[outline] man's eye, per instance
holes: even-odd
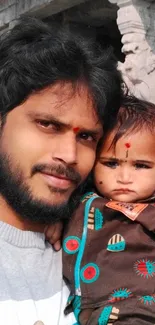
[[[96,136],[88,133],[80,133],[78,136],[80,139],[85,141],[92,142],[97,142],[97,138],[95,137]]]
[[[57,124],[47,120],[38,120],[36,121],[39,126],[47,130],[58,130],[59,128],[59,126]]]
[[[118,162],[108,161],[106,161],[102,163],[104,166],[114,169],[118,167]]]
[[[136,163],[135,166],[136,169],[150,169],[151,167],[145,164],[141,163]]]

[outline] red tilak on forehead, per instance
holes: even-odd
[[[77,133],[78,132],[80,128],[78,127],[74,127],[73,129],[74,133]]]
[[[132,146],[131,145],[130,143],[125,143],[126,148],[128,149]]]
[[[131,144],[129,143],[125,143],[125,147],[127,148],[126,154],[126,158],[128,158],[128,150],[131,146]]]

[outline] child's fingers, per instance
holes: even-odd
[[[59,240],[53,245],[55,250],[58,251],[61,249],[61,241]]]
[[[45,235],[47,240],[52,237],[55,231],[55,229],[56,225],[54,224],[55,225],[46,226],[44,230]]]
[[[55,243],[60,240],[60,239],[62,235],[62,231],[63,227],[62,223],[57,223],[54,231],[52,235],[53,236],[49,238],[52,239],[52,242]]]
[[[46,226],[44,230],[46,238],[46,239],[50,241],[51,244],[53,244],[57,242],[59,240],[60,240],[62,233],[63,225],[60,221],[59,223],[57,223],[53,225],[51,225],[47,227]]]

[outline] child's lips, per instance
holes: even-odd
[[[115,189],[114,192],[123,193],[129,193],[134,191],[127,188],[121,188],[119,189]]]

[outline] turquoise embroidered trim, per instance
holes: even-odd
[[[95,217],[94,215],[95,223],[94,221],[95,225],[95,230],[99,230],[102,229],[103,225],[103,220],[104,220],[103,216],[101,212],[97,207],[95,210]]]
[[[87,196],[90,196],[94,194],[94,192],[88,192],[86,193],[82,196],[80,201],[82,202],[86,197],[87,199]]]
[[[74,270],[75,288],[75,294],[79,296],[81,295],[80,280],[80,273],[81,263],[85,247],[87,236],[88,227],[87,229],[88,223],[88,217],[90,208],[92,203],[98,196],[99,195],[96,195],[92,197],[86,202],[84,214],[84,218],[83,231],[82,235],[81,242],[77,256],[77,257]]]
[[[110,306],[106,306],[101,313],[99,318],[98,321],[98,325],[107,325],[108,323],[109,318],[112,311],[112,308],[114,307]]]
[[[75,296],[72,304],[75,317],[78,322],[79,318],[79,315],[81,311],[81,307],[80,309],[81,305],[81,297],[79,296]]]

